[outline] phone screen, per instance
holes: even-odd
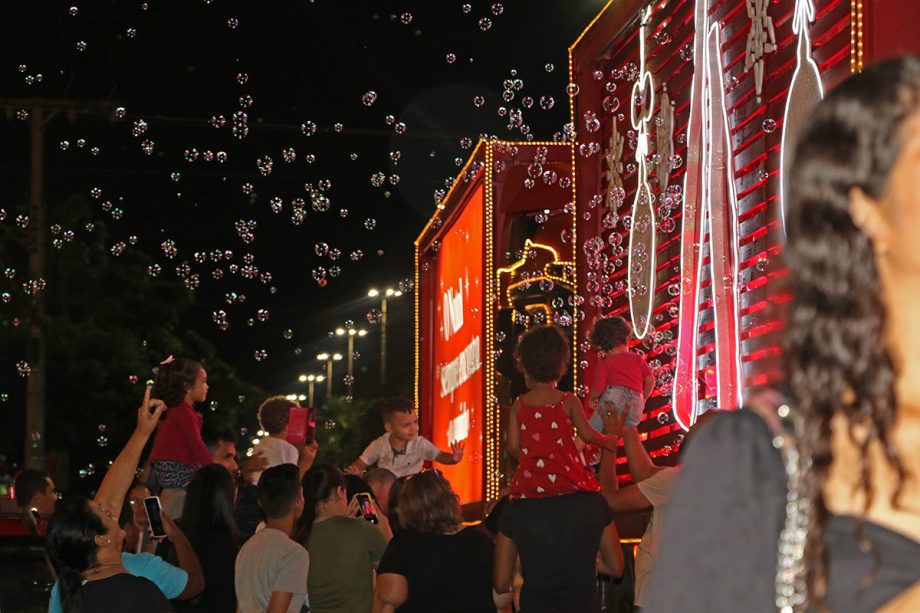
[[[365,520],[374,523],[378,523],[378,518],[371,502],[370,495],[366,493],[358,493],[356,496],[361,514]]]
[[[152,536],[157,538],[166,536],[166,534],[161,515],[161,509],[159,497],[154,496],[144,498],[144,505],[148,520]]]

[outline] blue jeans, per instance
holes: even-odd
[[[601,431],[603,427],[603,417],[606,411],[605,403],[612,403],[614,409],[621,415],[626,411],[627,415],[625,424],[629,427],[635,427],[641,422],[644,406],[641,393],[632,389],[620,386],[609,386],[599,400],[595,410],[588,423],[596,430]]]

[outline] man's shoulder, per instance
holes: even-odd
[[[291,556],[308,558],[308,554],[304,547],[279,530],[264,528],[254,534],[240,549],[239,558],[244,559],[251,556],[260,557],[270,562]]]

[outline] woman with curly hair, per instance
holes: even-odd
[[[379,564],[377,584],[374,594],[374,613],[390,613],[398,609],[402,613],[422,612],[495,613],[496,607],[492,597],[491,582],[494,545],[485,534],[462,525],[459,499],[448,481],[436,470],[429,470],[407,477],[399,496],[398,515],[402,529],[390,542]]]
[[[163,401],[168,407],[157,435],[149,458],[158,483],[162,490],[160,494],[165,511],[174,519],[181,516],[185,489],[197,469],[213,462],[213,457],[202,439],[201,432],[204,417],[194,409],[195,402],[204,402],[208,391],[207,374],[201,363],[185,358],[174,359],[170,356],[157,370],[153,388],[153,397]]]
[[[841,83],[818,105],[800,136],[790,168],[786,252],[793,294],[784,341],[784,364],[788,398],[764,391],[748,400],[751,408],[714,418],[688,446],[686,461],[676,485],[658,563],[647,603],[647,611],[905,611],[920,611],[920,339],[920,240],[920,58],[910,57],[877,64]]]

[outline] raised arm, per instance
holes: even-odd
[[[185,588],[176,598],[180,600],[190,600],[202,592],[205,586],[204,574],[197,556],[192,546],[182,531],[169,516],[163,512],[162,519],[166,533],[174,547],[177,560],[177,566],[187,572],[188,578]]]
[[[162,401],[150,398],[151,388],[147,386],[142,404],[138,410],[137,425],[127,443],[109,468],[94,499],[98,504],[112,513],[117,517],[120,512],[125,497],[134,479],[142,451],[150,436],[156,428],[166,407]]]
[[[624,512],[641,510],[653,506],[637,486],[633,485],[620,489],[616,471],[616,452],[612,452],[607,449],[602,449],[601,454],[600,477],[601,493],[615,512]]]
[[[564,405],[581,438],[585,441],[596,446],[603,448],[611,448],[613,443],[612,437],[598,432],[588,424],[581,402],[574,396],[568,396]]]
[[[661,469],[653,463],[641,440],[637,427],[627,427],[624,431],[624,445],[630,473],[636,482],[643,481],[658,472]]]

